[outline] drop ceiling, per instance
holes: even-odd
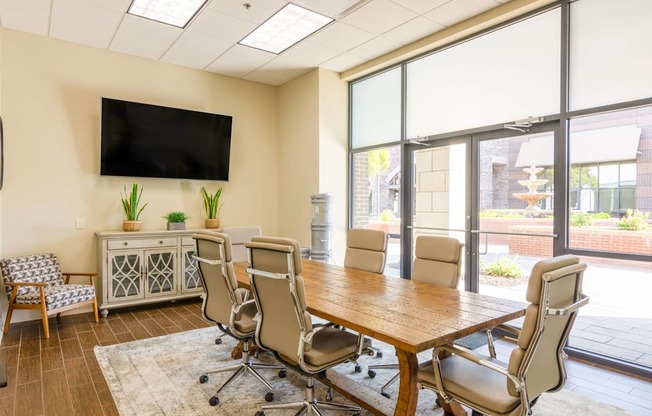
[[[184,29],[126,14],[132,0],[0,0],[0,22],[3,27],[75,43],[272,85],[280,85],[316,67],[342,72],[450,26],[505,3],[510,0],[298,0],[291,2],[336,19],[332,24],[278,55],[239,45],[239,41],[288,2],[281,0],[209,0]]]

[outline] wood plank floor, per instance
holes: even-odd
[[[97,345],[109,345],[210,326],[201,316],[199,301],[195,300],[146,307],[113,311],[98,323],[93,322],[91,313],[65,316],[58,320],[51,318],[50,323],[50,339],[42,339],[42,326],[40,321],[12,324],[0,347],[0,361],[7,364],[8,387],[0,389],[0,415],[72,415],[113,416],[118,414],[110,392],[95,358],[93,347]],[[600,401],[616,404],[638,415],[652,415],[652,382],[607,370],[589,364],[569,360],[567,365],[569,376],[566,388]],[[513,346],[504,341],[497,344],[498,355],[508,354]]]

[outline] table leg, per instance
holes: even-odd
[[[418,364],[417,355],[413,353],[396,348],[396,353],[399,362],[400,376],[400,386],[394,416],[405,416],[414,415],[416,411],[418,398],[417,380]]]

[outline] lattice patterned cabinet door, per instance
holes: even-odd
[[[110,277],[108,284],[110,289],[109,298],[110,301],[117,301],[129,299],[144,298],[143,288],[142,269],[142,251],[127,252],[123,251],[119,253],[109,253],[108,258],[108,266]]]
[[[146,297],[173,294],[177,292],[175,284],[175,265],[176,251],[168,250],[145,250],[147,287]]]
[[[198,273],[197,262],[192,258],[195,254],[195,247],[183,247],[183,271],[182,276],[183,280],[181,289],[183,293],[194,292],[199,292],[203,290],[201,279]]]

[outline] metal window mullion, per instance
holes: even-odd
[[[414,190],[412,185],[414,181],[413,171],[414,155],[412,148],[406,140],[407,118],[407,68],[406,63],[402,63],[401,66],[401,166],[402,173],[401,178],[401,247],[400,263],[401,277],[407,279],[411,279],[412,269],[412,232],[409,230],[412,225],[412,214],[413,208],[412,203]]]

